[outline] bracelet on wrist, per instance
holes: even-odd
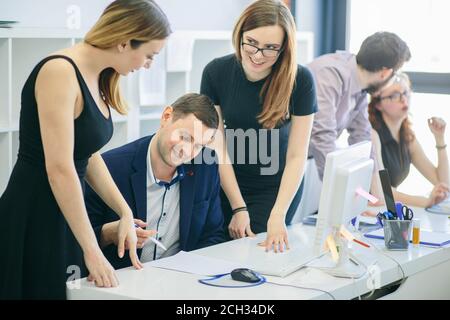
[[[445,149],[447,146],[447,144],[443,145],[440,145],[442,146],[436,145],[436,149],[440,150],[441,149]]]
[[[243,206],[245,207],[241,207],[233,209],[232,212],[233,215],[239,212],[243,211],[247,211],[247,207]]]

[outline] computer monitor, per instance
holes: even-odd
[[[314,250],[316,254],[323,254],[326,250],[325,243],[327,237],[331,234],[336,235],[335,240],[339,243],[339,230],[342,225],[347,226],[351,220],[365,210],[367,206],[367,200],[357,195],[356,191],[359,187],[367,191],[370,189],[374,163],[370,157],[371,151],[371,142],[361,142],[350,147],[332,152],[327,155],[319,206],[318,216],[316,226],[316,233],[314,243]],[[323,269],[333,275],[343,277],[357,278],[363,275],[366,270],[354,263],[349,261],[348,256],[347,246],[341,243],[338,263],[331,268]]]

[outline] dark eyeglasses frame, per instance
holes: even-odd
[[[280,54],[284,49],[284,47],[280,48],[281,49],[276,49],[260,48],[254,45],[244,42],[242,38],[241,42],[241,46],[247,45],[257,49],[257,51],[253,53],[246,52],[250,54],[255,55],[260,51],[261,51],[262,55],[267,58],[274,58],[279,56]],[[265,51],[276,52],[276,55],[272,56],[267,56],[265,55]]]
[[[411,94],[411,90],[406,90],[402,92],[401,93],[397,92],[391,95],[383,97],[378,97],[378,100],[381,101],[387,99],[388,99],[391,101],[399,102],[403,100],[403,97],[409,98]],[[398,98],[395,97],[399,96],[398,97]]]

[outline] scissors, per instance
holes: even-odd
[[[396,205],[396,209],[398,218],[401,220],[412,220],[414,216],[413,210],[407,206],[402,204],[401,202],[397,202]]]

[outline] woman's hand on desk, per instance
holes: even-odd
[[[425,206],[427,208],[437,204],[445,200],[448,196],[449,191],[450,191],[448,186],[444,183],[440,183],[436,185],[435,185],[427,200],[427,202]]]
[[[266,247],[266,252],[270,251],[273,247],[274,252],[279,252],[277,251],[283,252],[284,248],[289,249],[287,229],[285,223],[285,217],[280,215],[275,215],[271,214],[267,224],[267,236],[265,241],[258,245]]]
[[[84,259],[86,266],[89,271],[88,281],[94,281],[95,285],[99,287],[106,287],[106,288],[118,286],[119,282],[116,276],[114,269],[109,262],[104,256],[101,250],[98,248],[90,252],[84,252]]]
[[[242,238],[246,236],[254,237],[255,235],[252,231],[250,225],[250,220],[248,211],[241,211],[236,213],[235,213],[232,218],[228,227],[229,233],[231,238],[235,239]]]

